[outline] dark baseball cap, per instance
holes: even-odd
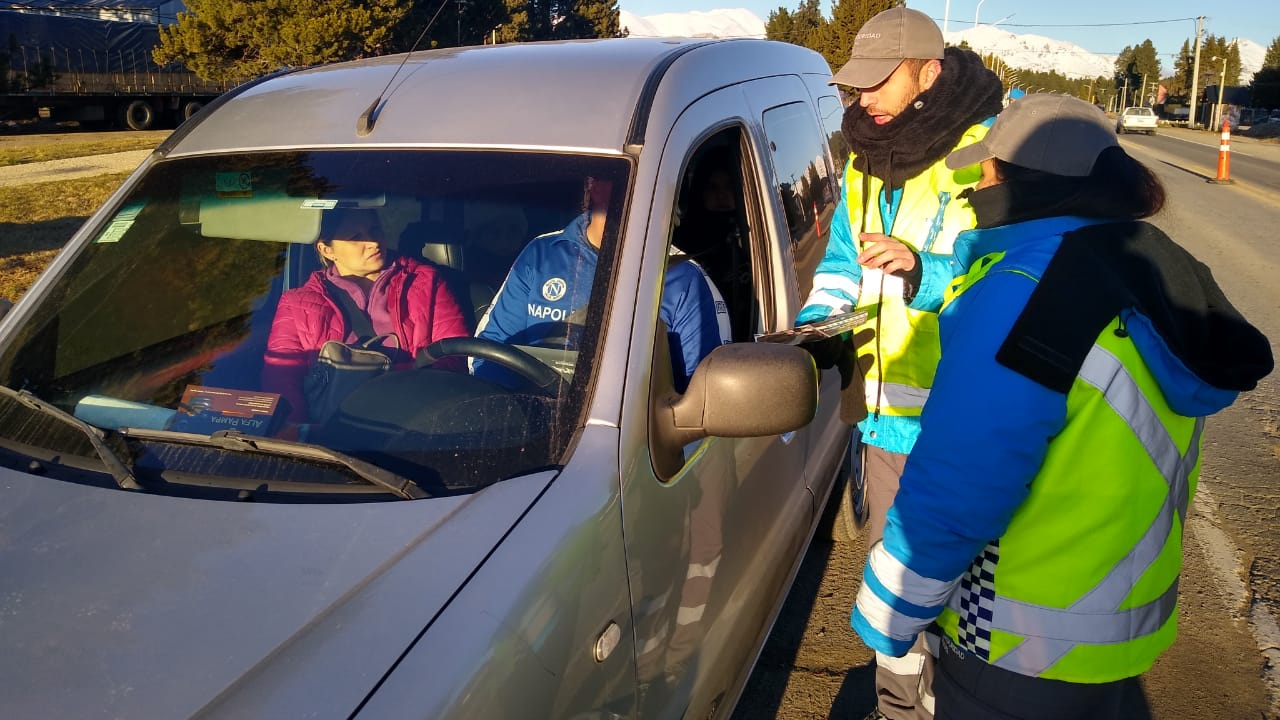
[[[947,167],[955,170],[977,164],[987,159],[996,158],[1015,165],[1055,175],[1074,177],[1084,177],[1089,175],[1098,157],[1105,149],[1119,145],[1102,112],[1095,105],[1071,96],[1044,93],[1025,96],[1014,101],[998,115],[994,124],[982,140],[953,152],[945,160]]]
[[[829,84],[842,85],[860,89],[874,87],[884,81],[904,59],[942,59],[944,55],[944,44],[941,31],[933,20],[921,12],[903,7],[895,7],[875,15],[860,28],[855,38],[850,59],[833,77]]]

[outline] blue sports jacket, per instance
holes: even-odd
[[[523,249],[478,327],[477,336],[511,344],[536,345],[544,338],[563,335],[572,312],[587,305],[598,260],[598,252],[585,238],[588,215],[582,214],[561,231],[537,237]],[[700,266],[694,261],[673,259],[666,272],[659,316],[668,328],[676,389],[683,392],[697,363],[717,346],[730,340],[727,309],[717,290]],[[491,363],[473,363],[474,372],[484,375]]]

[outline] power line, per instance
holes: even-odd
[[[1197,19],[1193,17],[1182,18],[1163,20],[1104,23],[1080,24],[1033,24],[1011,23],[999,23],[1000,26],[1010,27],[1043,28],[1077,28],[1100,27],[1111,27],[1145,25],[1159,24],[1192,21]]]

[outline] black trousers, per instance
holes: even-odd
[[[933,682],[936,720],[1118,720],[1132,718],[1135,700],[1141,707],[1146,704],[1138,677],[1102,684],[1076,683],[1026,676],[994,666],[959,648],[948,637],[943,637]]]

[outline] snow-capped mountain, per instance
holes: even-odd
[[[1042,72],[1055,71],[1069,78],[1091,78],[1100,76],[1109,77],[1114,74],[1116,56],[1092,53],[1072,43],[1032,34],[1015,34],[990,25],[982,25],[961,31],[944,33],[945,42],[957,45],[964,41],[976,52],[983,54],[992,53],[1001,58],[1009,67]]]
[[[952,45],[965,41],[979,53],[993,53],[1002,58],[1010,67],[1039,71],[1053,70],[1070,78],[1111,77],[1114,73],[1116,55],[1092,53],[1073,43],[1033,34],[1015,34],[990,25],[981,25],[967,30],[944,33],[946,41]],[[620,21],[633,37],[765,37],[765,22],[748,9],[735,8],[640,16],[621,9]],[[1266,50],[1264,46],[1245,38],[1238,38],[1242,68],[1241,82],[1247,84],[1262,65]],[[1165,74],[1172,72],[1172,64],[1168,58],[1162,58]]]
[[[765,22],[749,10],[741,8],[704,11],[693,11],[682,13],[667,13],[645,16],[639,16],[624,10],[620,10],[620,25],[628,30],[631,37],[712,37],[721,38],[740,37],[763,38],[765,34]]]
[[[1253,74],[1262,68],[1266,53],[1266,48],[1262,45],[1246,38],[1236,38],[1234,42],[1238,43],[1242,69],[1241,76],[1241,84],[1247,84],[1251,81]]]

